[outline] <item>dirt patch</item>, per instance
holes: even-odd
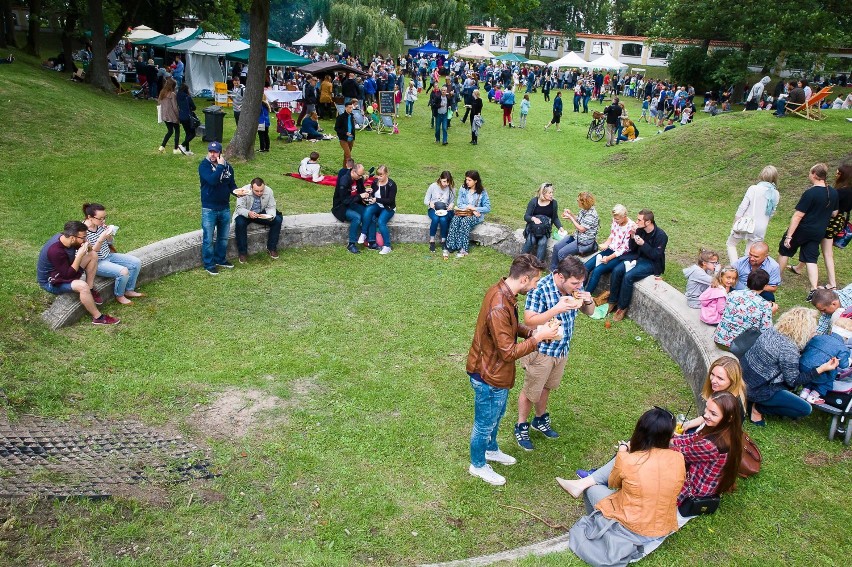
[[[291,398],[285,399],[257,389],[230,388],[220,393],[211,404],[197,407],[188,420],[188,424],[195,428],[206,436],[222,439],[242,438],[254,429],[265,428],[285,423],[288,417],[285,410],[292,407],[315,394],[318,388],[314,378],[307,378],[294,381],[290,386]]]
[[[818,467],[827,466],[852,459],[852,449],[846,449],[840,453],[835,455],[822,451],[808,452],[803,459],[805,464]]]

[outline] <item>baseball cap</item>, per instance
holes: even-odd
[[[221,143],[214,141],[215,142],[211,142],[208,146],[208,151],[213,151],[221,153],[222,151],[222,147]]]

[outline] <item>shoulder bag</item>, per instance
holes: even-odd
[[[762,456],[758,447],[748,434],[744,432],[743,443],[743,452],[738,474],[742,478],[747,478],[756,474],[760,471]]]
[[[742,234],[754,234],[755,224],[754,214],[755,212],[756,200],[753,195],[752,200],[751,215],[747,214],[735,220],[733,227],[734,232]]]
[[[690,517],[700,515],[706,515],[714,513],[718,509],[720,502],[720,496],[708,496],[706,497],[691,497],[687,498],[678,506],[678,510],[681,516],[686,517]]]

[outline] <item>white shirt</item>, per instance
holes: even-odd
[[[302,178],[306,179],[310,178],[314,182],[318,182],[320,181],[325,177],[319,173],[321,168],[320,163],[310,162],[310,157],[306,157],[301,162],[299,168],[299,173]]]

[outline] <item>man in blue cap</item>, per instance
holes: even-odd
[[[231,269],[235,266],[226,260],[226,254],[229,234],[231,214],[230,207],[230,195],[243,196],[245,192],[238,189],[234,177],[234,171],[221,154],[222,144],[215,141],[208,144],[208,156],[200,162],[199,169],[201,201],[202,247],[202,259],[205,270],[211,275],[218,275],[218,267]]]

